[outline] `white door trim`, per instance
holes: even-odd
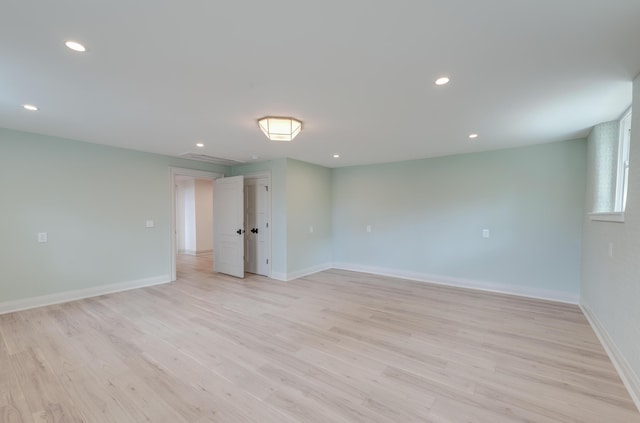
[[[266,178],[269,189],[267,197],[267,221],[269,225],[268,238],[266,242],[267,248],[267,256],[269,261],[268,266],[268,277],[271,278],[272,272],[272,203],[272,192],[271,175],[271,171],[264,171],[262,172],[257,172],[245,174],[243,175],[245,180],[250,179],[259,179]]]
[[[171,254],[170,261],[171,267],[170,269],[171,281],[175,281],[177,279],[176,268],[176,258],[177,254],[176,243],[176,203],[175,176],[187,176],[202,179],[214,180],[222,177],[225,175],[219,173],[183,168],[173,167],[169,167],[169,175],[170,193],[171,209],[170,234]]]

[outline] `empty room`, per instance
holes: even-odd
[[[405,423],[640,423],[640,118],[640,36],[640,2],[636,0],[316,2],[107,1],[103,2],[4,0],[0,14],[0,423],[81,422],[238,423]]]

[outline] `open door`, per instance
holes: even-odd
[[[214,271],[231,275],[240,278],[244,278],[244,237],[243,212],[244,206],[243,189],[244,183],[243,176],[216,179],[214,193],[215,198],[213,207],[214,247]]]
[[[246,230],[245,239],[245,271],[251,273],[266,276],[270,276],[269,261],[269,245],[268,241],[269,237],[269,228],[268,219],[269,215],[268,178],[263,177],[261,178],[247,178],[244,185],[245,195],[245,226]]]

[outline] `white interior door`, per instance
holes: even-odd
[[[245,239],[245,270],[250,273],[256,273],[257,271],[258,252],[256,239],[258,234],[256,233],[257,229],[256,202],[256,179],[247,179],[244,183],[244,221],[246,230]]]
[[[243,215],[244,203],[243,192],[244,184],[243,176],[215,179],[215,199],[213,207],[214,223],[214,271],[231,275],[240,278],[244,278],[244,236]]]
[[[245,226],[246,230],[245,241],[245,271],[265,276],[269,276],[269,230],[268,217],[269,213],[268,178],[253,178],[245,180]]]

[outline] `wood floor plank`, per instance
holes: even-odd
[[[578,307],[560,303],[462,289],[331,269],[286,283],[250,275],[243,280],[212,273],[210,256],[180,256],[177,282],[0,316],[0,423],[78,422],[243,423],[349,422],[496,423],[640,423],[640,415],[608,357]]]
[[[12,366],[6,365],[0,365],[0,423],[32,423],[33,419],[22,390],[15,375],[15,370]],[[0,331],[0,363],[9,363],[10,358],[7,352],[6,346],[2,337],[2,333]]]

